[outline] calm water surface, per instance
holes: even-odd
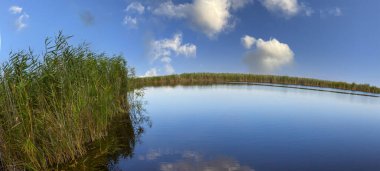
[[[146,110],[152,121],[152,127],[147,129],[136,145],[132,156],[119,158],[110,169],[121,170],[160,170],[164,171],[185,170],[216,170],[297,171],[329,170],[344,171],[356,170],[365,171],[373,171],[380,170],[380,98],[285,88],[248,85],[218,85],[214,86],[169,87],[149,88],[145,89]]]

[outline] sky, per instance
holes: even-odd
[[[57,0],[51,1],[33,0],[0,0],[0,62],[7,61],[10,52],[31,48],[38,54],[42,54],[44,50],[44,41],[46,37],[54,37],[60,30],[66,35],[73,35],[69,43],[76,44],[87,42],[94,51],[110,54],[123,55],[131,66],[135,68],[138,76],[147,76],[173,74],[189,72],[225,72],[284,75],[372,84],[380,87],[380,0],[213,0],[82,0]]]

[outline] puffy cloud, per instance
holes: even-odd
[[[260,2],[262,3],[264,7],[270,11],[270,12],[277,13],[286,18],[289,18],[294,16],[303,11],[308,16],[312,14],[312,9],[308,7],[304,4],[303,3],[299,3],[298,0],[261,0]]]
[[[15,21],[15,26],[18,31],[22,30],[23,29],[27,26],[26,21],[29,17],[29,15],[27,13],[23,12],[23,8],[19,6],[11,6],[9,9],[10,13],[15,14],[22,14],[20,15],[19,15]]]
[[[256,41],[256,40],[255,38],[248,35],[246,35],[242,37],[241,40],[242,45],[247,49],[250,49]]]
[[[245,6],[250,3],[253,3],[253,0],[230,0],[232,9],[236,10]]]
[[[157,73],[157,69],[156,68],[152,68],[147,71],[145,73],[143,77],[148,77],[157,76],[158,74]]]
[[[130,12],[135,12],[139,14],[143,14],[145,10],[145,7],[139,2],[133,2],[131,3],[126,7],[125,11]]]
[[[131,28],[137,28],[138,24],[137,18],[129,16],[125,16],[123,20],[123,24]]]
[[[185,18],[191,13],[192,7],[190,3],[175,5],[172,1],[168,1],[159,5],[159,7],[153,10],[153,12],[155,15],[159,15],[164,16],[171,18]]]
[[[20,14],[23,10],[23,8],[19,6],[13,5],[15,6],[11,6],[9,9],[9,11],[13,14]]]
[[[28,18],[29,20],[29,15],[25,13],[21,15],[16,19],[15,24],[16,27],[18,31],[19,31],[25,28],[27,25],[25,22]]]
[[[128,14],[123,18],[123,22],[122,23],[130,28],[137,28],[139,23],[139,21],[141,18],[139,16],[144,13],[145,9],[145,7],[139,2],[133,2],[129,4],[124,11]]]
[[[167,74],[171,74],[175,73],[175,69],[174,68],[171,64],[173,55],[177,56],[194,57],[196,56],[196,52],[197,48],[196,45],[188,43],[182,43],[182,34],[178,33],[177,33],[170,39],[154,40],[150,42],[150,56],[152,57],[152,61],[160,60],[164,65],[164,69]]]
[[[292,63],[294,58],[294,53],[287,44],[279,42],[277,39],[271,39],[267,41],[259,39],[254,42],[254,48],[246,54],[244,61],[252,72],[266,73],[270,73],[275,71],[283,66],[287,65]]]
[[[214,36],[228,27],[231,16],[229,9],[230,8],[230,4],[228,0],[196,0],[193,5],[194,9],[193,14],[194,17],[192,19],[196,26],[200,28],[206,35],[210,37],[214,37]]]
[[[187,19],[194,28],[199,30],[211,38],[216,37],[220,32],[224,31],[233,26],[231,10],[235,10],[243,7],[253,0],[195,0],[191,3],[187,3],[175,5],[172,1],[168,1],[164,3],[160,4],[158,8],[154,9],[153,13],[157,15],[165,16],[171,18],[178,18]]]
[[[177,55],[182,55],[188,57],[194,57],[196,54],[196,46],[193,44],[188,44],[190,43],[184,44],[182,42],[182,33],[178,33],[174,35],[172,39],[155,40],[151,42],[151,49],[152,47],[151,56],[152,56],[154,60],[164,58],[170,58],[172,54],[173,53]]]

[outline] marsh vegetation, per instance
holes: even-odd
[[[130,127],[136,126],[131,115],[131,98],[141,94],[129,88],[129,78],[134,76],[133,69],[127,67],[127,63],[122,56],[109,56],[103,53],[96,53],[92,51],[84,44],[76,46],[69,45],[68,37],[60,33],[53,39],[45,39],[46,52],[40,56],[36,55],[30,50],[11,53],[9,61],[1,66],[0,83],[0,153],[2,168],[10,170],[18,169],[39,170],[58,166],[71,161],[86,154],[89,150],[89,144],[108,136],[110,133],[108,129],[115,118],[123,118],[127,117],[127,121],[131,123]],[[134,112],[141,113],[141,106],[134,106]],[[133,140],[135,136],[131,136],[129,141]]]

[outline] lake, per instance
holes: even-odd
[[[150,128],[146,128],[129,156],[123,155],[108,163],[108,168],[112,170],[160,170],[164,171],[185,170],[241,170],[270,171],[284,170],[295,171],[332,170],[341,171],[358,170],[365,171],[380,170],[380,98],[336,93],[277,87],[254,85],[213,85],[209,86],[146,87],[144,99],[147,103],[145,108],[152,124]]]

